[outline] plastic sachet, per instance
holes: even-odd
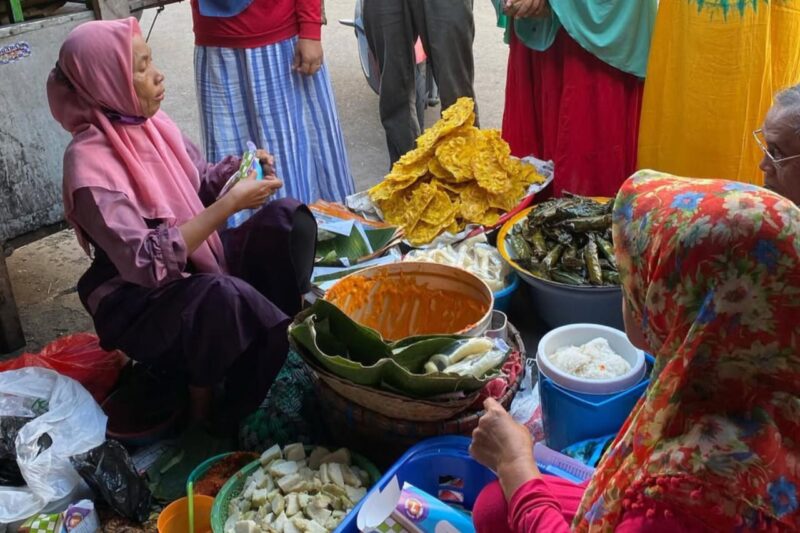
[[[229,178],[219,195],[221,197],[228,193],[238,182],[247,177],[252,170],[256,173],[256,180],[262,180],[264,176],[262,168],[256,153],[257,149],[253,142],[247,141],[247,149],[243,154],[240,166],[236,173]],[[245,209],[233,214],[228,218],[227,225],[229,229],[236,228],[248,220],[256,210],[250,209]]]

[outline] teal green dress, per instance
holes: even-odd
[[[545,51],[554,43],[558,31],[563,27],[572,38],[588,51],[613,67],[641,78],[645,76],[651,39],[657,8],[657,0],[550,0],[549,14],[543,18],[531,19],[513,19],[513,27],[517,38],[532,50]],[[506,42],[509,41],[509,20],[502,11],[503,0],[493,0],[498,16],[498,24],[506,29]]]

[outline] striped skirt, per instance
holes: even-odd
[[[276,176],[284,181],[284,187],[276,197],[293,197],[307,204],[318,200],[341,201],[354,192],[354,182],[350,170],[328,71],[325,65],[313,76],[306,76],[291,70],[297,41],[296,37],[272,45],[253,49],[236,49],[199,46],[195,48],[195,74],[205,155],[209,161],[217,161],[230,154],[242,154],[249,139],[275,156]]]

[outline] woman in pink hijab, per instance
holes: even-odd
[[[266,179],[245,178],[219,199],[224,182],[239,168],[239,158],[231,156],[211,165],[160,108],[165,95],[164,77],[156,67],[135,18],[125,20],[87,22],[72,31],[60,49],[58,62],[47,81],[48,97],[53,116],[74,137],[65,151],[63,189],[65,216],[94,262],[78,283],[79,297],[93,318],[103,348],[123,350],[130,358],[185,378],[189,384],[195,418],[208,418],[214,385],[224,382],[231,414],[242,416],[259,405],[282,365],[288,350],[286,329],[308,289],[316,242],[316,225],[308,208],[291,199],[264,203],[282,184],[273,174],[268,154],[259,152]],[[260,208],[249,220],[234,230],[218,231],[233,213]]]

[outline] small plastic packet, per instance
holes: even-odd
[[[18,529],[19,533],[53,533],[61,530],[63,526],[62,514],[55,513],[57,514],[38,514],[26,520]]]
[[[247,177],[252,170],[256,173],[256,180],[262,180],[264,176],[260,162],[256,154],[257,148],[253,142],[247,141],[247,149],[243,154],[240,166],[236,173],[231,176],[223,187],[219,195],[221,197],[228,193],[238,182]],[[246,209],[233,214],[228,218],[227,225],[228,229],[238,227],[250,218],[255,211],[251,209]]]
[[[470,516],[406,482],[401,490],[397,478],[393,478],[383,491],[376,491],[365,500],[357,517],[358,530],[364,533],[473,533],[475,530]]]
[[[63,526],[60,533],[93,533],[100,530],[100,523],[93,502],[86,500],[82,500],[74,504],[69,505],[63,514]]]

